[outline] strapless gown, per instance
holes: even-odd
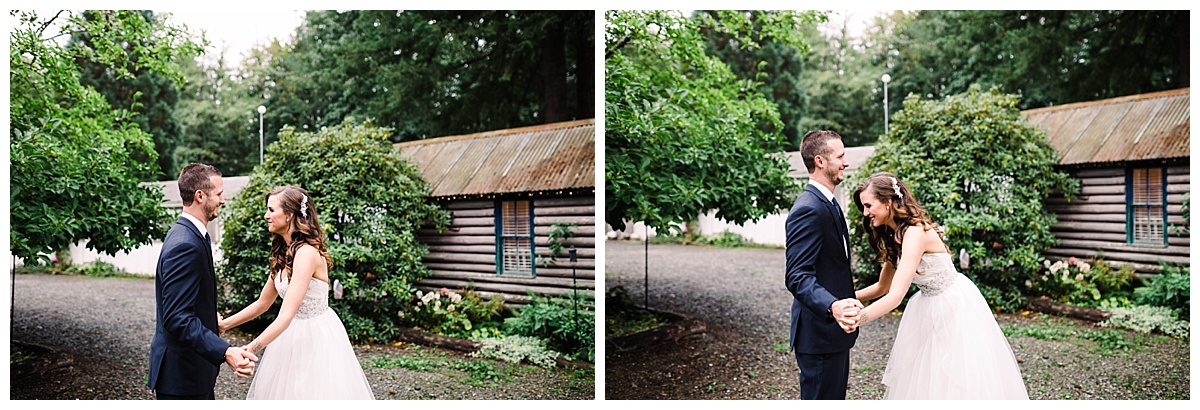
[[[314,278],[310,282],[301,305],[289,326],[262,352],[246,399],[300,399],[373,400],[374,396],[365,374],[358,361],[344,326],[335,312],[328,307],[329,284]],[[282,274],[277,274],[273,283],[282,299],[288,291],[288,279]]]
[[[1029,399],[1015,356],[984,298],[974,283],[955,269],[949,253],[928,253],[923,255],[913,282],[920,289],[910,299],[904,311],[882,381],[887,387],[885,399]]]

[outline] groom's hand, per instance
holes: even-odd
[[[848,298],[836,301],[831,305],[830,312],[841,328],[848,333],[851,333],[857,329],[860,310],[864,307],[861,302],[853,298]]]
[[[253,353],[238,347],[230,347],[226,350],[225,357],[227,364],[234,370],[237,377],[242,378],[247,378],[252,377],[255,364],[259,359]]]

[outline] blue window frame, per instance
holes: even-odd
[[[534,277],[536,273],[533,215],[533,205],[531,200],[515,200],[513,201],[497,201],[496,208],[496,232],[497,274],[504,276]]]
[[[1167,214],[1167,199],[1166,195],[1167,175],[1164,167],[1131,167],[1127,173],[1127,185],[1126,189],[1127,205],[1127,243],[1165,246],[1167,242],[1166,220]]]

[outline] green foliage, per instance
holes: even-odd
[[[179,91],[175,83],[168,78],[144,67],[135,69],[131,73],[133,77],[125,76],[103,64],[93,61],[85,55],[80,55],[77,60],[81,70],[81,83],[103,94],[110,105],[130,110],[132,114],[130,120],[137,124],[138,128],[151,134],[157,156],[157,169],[150,179],[161,180],[175,180],[181,166],[176,166],[171,154],[179,143],[182,132],[182,125],[175,114],[176,104],[179,98]],[[68,45],[92,50],[91,34],[82,31],[72,34]],[[151,27],[165,23],[165,15],[146,10],[137,12]],[[85,21],[93,22],[105,18],[99,13],[84,13]],[[128,55],[129,59],[141,58],[135,50]],[[139,157],[137,162],[156,162],[150,158]],[[137,44],[131,44],[122,49],[136,48]],[[128,41],[137,42],[145,40],[135,38]],[[192,59],[183,59],[184,65]]]
[[[552,265],[557,265],[557,259],[562,253],[566,249],[563,245],[564,241],[574,237],[579,226],[574,223],[566,223],[559,221],[552,224],[551,229],[548,235],[549,242],[548,246],[551,252],[551,256],[547,257],[538,257],[540,262],[544,267],[548,267]]]
[[[144,278],[147,276],[141,276],[132,274],[110,263],[102,261],[93,261],[76,265],[71,265],[67,270],[69,273],[83,276],[100,278],[121,277],[127,278],[130,277]]]
[[[1111,311],[1111,317],[1100,325],[1129,329],[1144,333],[1148,333],[1152,331],[1158,331],[1169,336],[1180,338],[1189,338],[1190,323],[1185,320],[1180,320],[1176,311],[1166,307],[1138,305],[1130,308],[1118,308]]]
[[[357,343],[393,340],[400,325],[400,313],[415,302],[413,282],[428,275],[428,271],[421,261],[428,247],[415,239],[418,228],[426,226],[441,230],[448,225],[449,213],[426,200],[431,188],[411,161],[402,157],[390,142],[388,130],[369,124],[356,125],[348,122],[313,133],[297,132],[288,126],[279,133],[279,141],[268,147],[266,162],[250,175],[250,182],[225,208],[225,232],[221,246],[227,259],[218,265],[223,292],[220,309],[232,312],[254,301],[268,278],[267,268],[271,239],[262,220],[267,192],[276,186],[297,185],[308,190],[312,202],[316,205],[333,262],[328,277],[344,285],[344,299],[329,301],[347,327],[349,337]],[[275,314],[273,309],[259,319],[272,320]]]
[[[86,12],[89,18],[63,11],[47,20],[32,12],[12,10],[9,14],[18,23],[10,32],[10,101],[11,249],[14,255],[28,262],[86,239],[88,249],[111,255],[163,238],[173,215],[160,205],[163,193],[137,182],[154,175],[156,154],[150,135],[139,128],[129,110],[113,108],[100,93],[81,84],[77,59],[84,59],[105,67],[123,78],[133,78],[132,71],[143,69],[180,81],[178,69],[171,61],[190,58],[199,52],[199,46],[176,27],[165,24],[151,24],[137,12],[121,11]],[[71,33],[86,32],[91,37],[91,47],[60,47],[53,39]],[[45,32],[50,27],[59,27],[60,32]]]
[[[1065,173],[1054,170],[1058,155],[1048,143],[1043,132],[1027,124],[1017,108],[1017,97],[973,87],[970,91],[938,101],[911,96],[905,100],[905,109],[894,116],[889,133],[880,139],[874,154],[844,183],[851,189],[872,173],[886,171],[896,174],[907,184],[935,222],[945,226],[946,244],[955,255],[964,250],[969,256],[970,266],[959,269],[977,284],[991,306],[1000,311],[1014,311],[1025,305],[1024,287],[1040,273],[1043,251],[1057,243],[1049,228],[1057,219],[1043,204],[1052,193],[1059,193],[1072,200],[1079,184]],[[858,261],[855,275],[861,283],[873,283],[877,278],[880,267],[874,250],[870,249],[863,226],[868,223],[856,207],[851,207],[849,214],[851,242]]]
[[[533,337],[511,335],[495,338],[488,338],[480,340],[482,345],[479,351],[471,353],[471,357],[481,357],[502,360],[509,363],[519,364],[523,361],[539,366],[545,367],[554,366],[558,354],[547,349],[545,340]]]
[[[1102,356],[1110,357],[1117,356],[1125,356],[1125,353],[1132,350],[1140,350],[1136,343],[1129,340],[1124,331],[1106,330],[1095,330],[1087,329],[1078,336],[1083,339],[1095,341],[1097,345],[1094,351]]]
[[[880,30],[876,58],[890,69],[894,95],[901,96],[911,94],[934,100],[968,91],[972,84],[1001,87],[1005,91],[1022,93],[1021,109],[1116,97],[1188,86],[1190,56],[1182,51],[1189,42],[1189,14],[1182,10],[927,10],[894,13],[892,24]]]
[[[672,228],[672,222],[690,220],[715,208],[720,219],[740,224],[767,216],[790,205],[799,189],[787,174],[790,168],[784,156],[771,154],[785,145],[777,107],[757,91],[760,82],[738,78],[726,64],[704,52],[703,27],[736,38],[743,47],[757,48],[769,37],[797,47],[805,45],[795,27],[812,24],[825,16],[816,12],[786,12],[753,14],[724,11],[687,18],[674,11],[607,11],[605,37],[605,162],[606,222],[616,229],[623,229],[626,220],[640,221],[662,233]]]
[[[1160,306],[1174,310],[1179,313],[1178,318],[1182,320],[1190,320],[1190,268],[1185,265],[1174,265],[1162,263],[1163,271],[1151,278],[1148,285],[1134,290],[1134,302],[1140,305]]]
[[[509,335],[529,336],[544,339],[550,349],[560,352],[573,359],[595,361],[595,314],[592,309],[592,296],[588,294],[582,295],[578,300],[569,293],[561,297],[550,297],[530,294],[532,302],[516,311],[516,315],[504,320],[504,332]]]
[[[653,312],[639,307],[633,298],[624,286],[616,286],[605,292],[605,334],[606,340],[633,334],[662,326],[671,323],[669,319]]]
[[[504,307],[502,298],[495,298],[485,301],[472,290],[467,290],[460,294],[441,287],[440,290],[427,293],[416,291],[415,303],[407,306],[401,315],[403,323],[417,327],[427,332],[456,337],[466,337],[477,333],[480,325],[495,328],[500,327],[498,319]]]
[[[456,370],[464,371],[468,373],[469,378],[467,382],[469,384],[482,387],[503,381],[507,381],[502,372],[497,370],[495,364],[484,360],[476,360],[474,361],[459,361],[451,363],[450,368]]]
[[[350,117],[366,118],[393,130],[394,142],[594,117],[594,11],[484,10],[480,11],[394,10],[309,11],[291,43],[270,62],[265,78],[269,126],[291,125],[299,129],[312,130],[335,125]]]
[[[1108,307],[1125,306],[1132,293],[1132,282],[1134,278],[1134,269],[1127,265],[1117,269],[1111,268],[1104,258],[1102,253],[1098,253],[1088,263],[1073,257],[1051,263],[1050,259],[1043,261],[1044,272],[1026,281],[1027,293],[1045,296],[1058,302],[1091,307]]]
[[[436,352],[433,354],[428,353],[419,346],[413,346],[415,352],[411,355],[407,355],[396,357],[384,356],[376,357],[371,363],[372,366],[378,368],[403,368],[416,371],[429,372],[438,370],[445,367],[448,362],[444,353]]]
[[[215,166],[228,176],[247,175],[260,163],[260,117],[255,108],[265,102],[263,95],[264,70],[254,57],[243,60],[243,67],[230,66],[222,53],[214,62],[188,61],[181,63],[188,81],[181,88],[181,97],[176,112],[182,124],[181,140],[173,150],[162,152],[162,155],[171,156],[176,164],[199,162]],[[264,116],[262,146],[268,146],[276,140],[274,130],[278,130],[278,122],[272,127],[273,111],[268,111]],[[263,58],[263,50],[254,50],[251,55]]]

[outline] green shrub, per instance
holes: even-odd
[[[525,361],[538,366],[548,367],[555,365],[555,358],[558,354],[547,349],[545,340],[533,337],[511,335],[497,338],[487,338],[480,341],[482,345],[479,351],[471,353],[471,357],[480,357],[496,359],[515,364]]]
[[[389,140],[390,131],[367,123],[356,126],[348,119],[340,125],[313,132],[299,132],[288,126],[278,133],[279,140],[267,147],[266,160],[251,173],[249,184],[221,210],[225,223],[225,233],[221,246],[227,258],[219,264],[221,288],[224,292],[220,308],[228,314],[254,302],[268,278],[267,267],[271,238],[262,220],[267,191],[279,185],[298,185],[308,190],[318,212],[333,262],[328,277],[344,286],[344,299],[330,299],[330,304],[345,324],[350,338],[356,342],[382,342],[394,339],[400,326],[400,315],[413,301],[415,281],[429,274],[421,260],[429,248],[416,240],[417,229],[426,226],[441,230],[447,226],[450,214],[425,199],[432,190],[413,162],[400,156]],[[276,307],[260,317],[260,322],[272,320],[278,311]]]
[[[1166,307],[1140,305],[1130,308],[1118,308],[1111,311],[1112,316],[1100,325],[1130,329],[1143,333],[1148,333],[1156,330],[1167,335],[1180,338],[1185,338],[1189,336],[1190,322],[1177,319],[1178,313]]]
[[[136,276],[110,263],[102,261],[92,261],[83,264],[71,265],[66,269],[68,273],[91,277],[136,277]]]
[[[861,181],[873,173],[887,171],[894,173],[907,184],[935,222],[945,227],[946,243],[955,256],[964,250],[969,256],[969,266],[959,269],[976,283],[992,307],[1002,311],[1015,311],[1025,305],[1026,283],[1039,274],[1043,251],[1058,242],[1049,230],[1057,218],[1044,206],[1046,198],[1057,192],[1070,199],[1079,191],[1078,182],[1056,168],[1058,154],[1048,142],[1043,132],[1028,124],[1017,106],[1018,96],[972,86],[969,91],[940,100],[925,100],[915,95],[905,98],[904,109],[894,116],[889,132],[880,138],[873,155],[843,183],[847,190],[853,191]],[[850,205],[848,218],[856,262],[855,276],[863,284],[877,281],[880,265],[866,238],[865,220],[858,208]]]
[[[1102,252],[1086,262],[1071,257],[1065,260],[1059,260],[1052,263],[1049,259],[1043,261],[1044,269],[1040,275],[1026,282],[1026,286],[1032,288],[1032,292],[1063,303],[1098,308],[1126,307],[1131,305],[1128,298],[1132,296],[1132,282],[1135,276],[1133,268],[1127,265],[1115,270],[1105,262]]]
[[[479,330],[480,325],[489,324],[493,329],[500,326],[498,319],[504,307],[502,298],[495,298],[485,301],[472,290],[467,290],[460,294],[444,288],[427,293],[416,291],[414,303],[409,305],[400,314],[405,324],[418,327],[428,332],[456,337],[469,337]]]
[[[1134,302],[1139,304],[1166,307],[1179,312],[1179,319],[1190,320],[1190,271],[1188,266],[1178,265],[1173,265],[1162,263],[1163,268],[1162,272],[1150,279],[1148,286],[1134,289]]]
[[[577,300],[570,294],[560,297],[546,297],[531,294],[532,303],[519,309],[514,316],[504,320],[504,330],[506,334],[536,337],[546,340],[548,347],[573,359],[583,359],[594,362],[595,358],[595,315],[591,307],[591,294],[583,295]]]

